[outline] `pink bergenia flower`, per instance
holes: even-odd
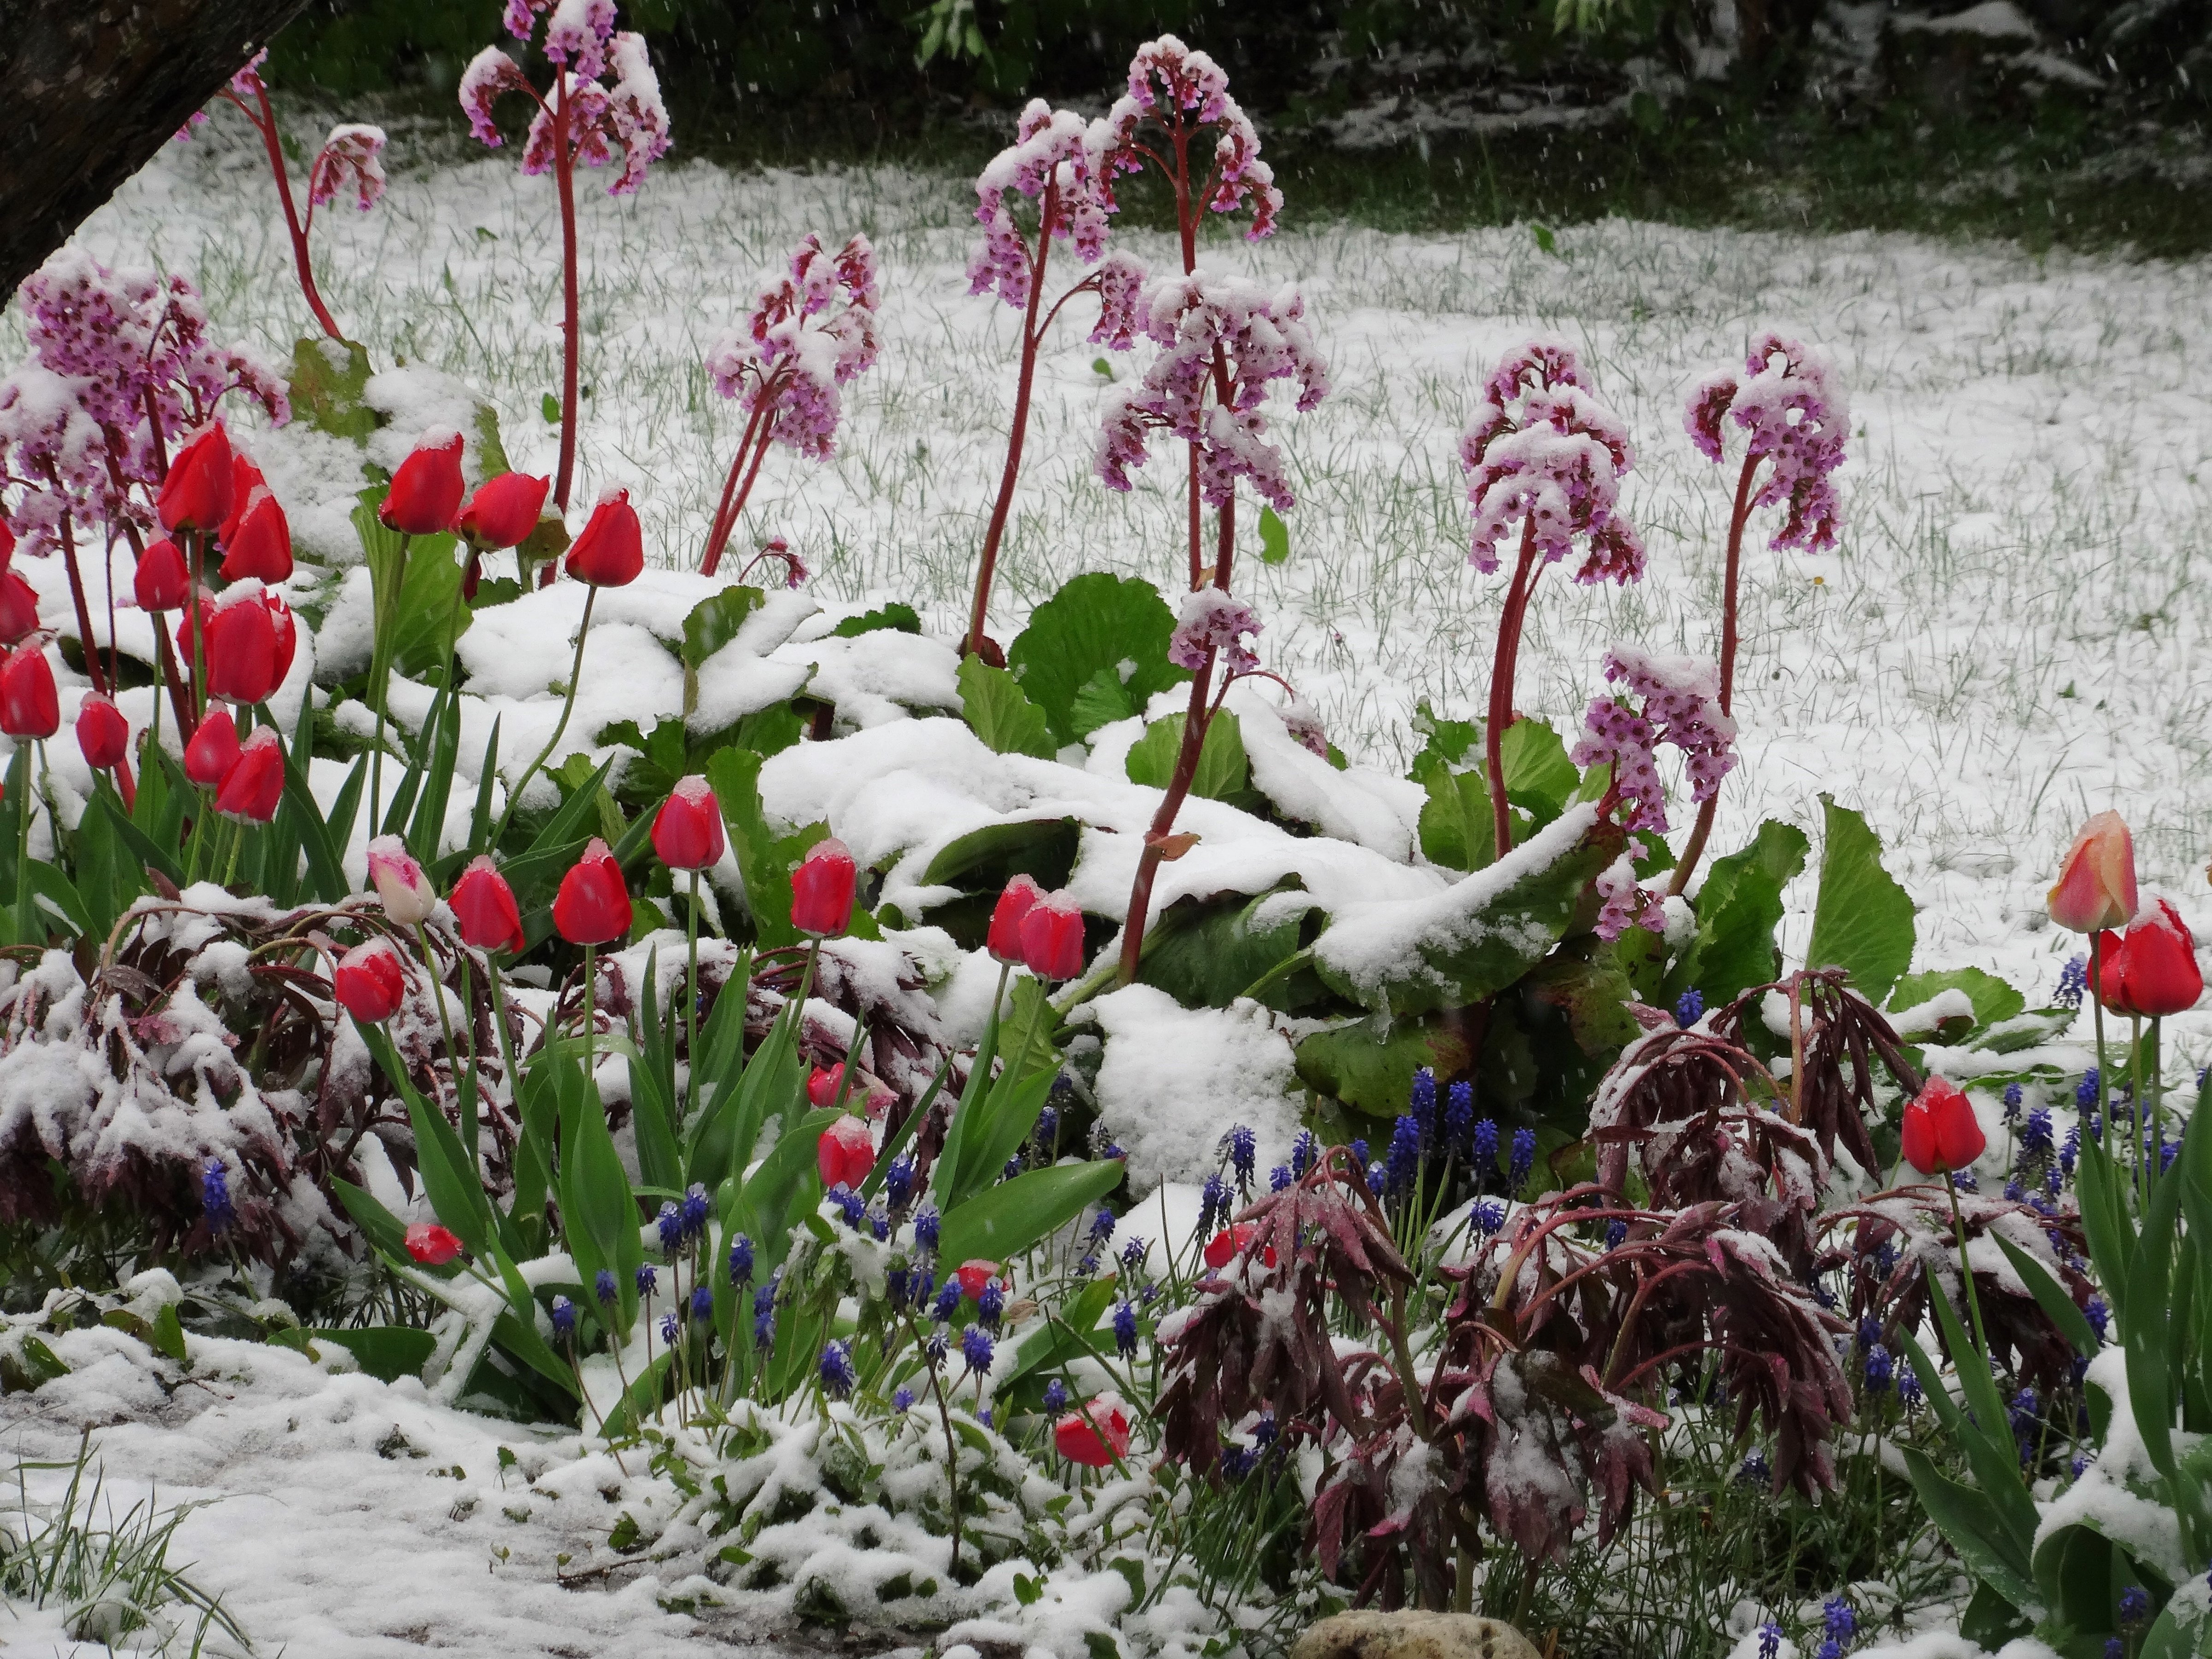
[[[972,295],[996,291],[1006,303],[1018,309],[1028,305],[1032,278],[1029,246],[1012,215],[1011,198],[1020,195],[1040,205],[1050,189],[1053,237],[1072,242],[1080,260],[1089,264],[1102,258],[1108,228],[1107,205],[1098,189],[1084,119],[1069,111],[1054,111],[1041,99],[1025,106],[1018,124],[1016,143],[1000,152],[977,176],[977,219],[985,230],[967,266]]]
[[[1610,797],[1619,801],[1623,827],[1664,832],[1668,828],[1663,786],[1656,767],[1656,749],[1663,743],[1683,750],[1692,799],[1701,804],[1712,798],[1735,763],[1735,722],[1718,707],[1718,667],[1689,658],[1655,656],[1625,646],[1614,647],[1605,658],[1605,675],[1629,696],[1643,700],[1640,710],[1619,696],[1594,698],[1585,715],[1585,732],[1570,757],[1578,767],[1607,764],[1612,768]]]
[[[599,41],[595,19],[602,9],[611,27],[613,14],[604,0],[562,0],[549,31],[548,56],[578,58],[592,72],[556,68],[556,87],[542,96],[511,58],[497,47],[487,47],[471,62],[461,78],[458,97],[476,138],[492,148],[502,142],[492,118],[492,107],[502,92],[526,93],[539,106],[525,143],[522,169],[526,176],[551,171],[556,161],[555,104],[565,94],[570,158],[591,167],[606,167],[618,145],[623,158],[609,194],[634,194],[652,163],[667,153],[672,143],[668,114],[641,35],[615,31]],[[562,35],[559,56],[556,56],[550,33],[566,19],[581,33]],[[611,65],[616,76],[611,88],[594,77]],[[507,21],[512,30],[518,16],[511,3]]]
[[[704,364],[720,395],[738,400],[749,416],[764,410],[770,436],[813,459],[830,456],[842,415],[841,387],[874,365],[878,349],[876,314],[880,287],[872,246],[865,236],[855,236],[832,257],[816,234],[809,234],[795,252],[786,276],[764,288],[740,325],[725,333],[708,352]]]
[[[1585,540],[1588,550],[1575,580],[1587,583],[1608,578],[1623,584],[1642,574],[1645,551],[1633,527],[1619,512],[1619,481],[1635,464],[1624,422],[1593,396],[1571,347],[1547,337],[1533,341],[1505,358],[1486,386],[1482,403],[1461,440],[1461,457],[1475,516],[1469,562],[1487,574],[1498,568],[1498,544],[1516,520],[1532,526],[1534,548],[1547,563],[1566,557],[1577,537]]]
[[[548,59],[586,80],[596,80],[604,70],[606,49],[615,32],[616,11],[612,0],[559,0],[553,10],[542,47]]]
[[[1294,740],[1316,757],[1326,760],[1328,755],[1328,745],[1323,725],[1317,713],[1308,704],[1295,698],[1279,712],[1286,730]]]
[[[363,124],[343,124],[335,126],[312,164],[309,183],[311,205],[325,205],[349,187],[359,211],[368,211],[385,192],[386,182],[380,163],[380,154],[387,141],[381,127]]]
[[[1189,595],[1184,601],[1179,622],[1170,638],[1167,653],[1170,662],[1194,672],[1203,670],[1210,659],[1218,659],[1231,676],[1251,673],[1259,668],[1258,656],[1243,642],[1244,636],[1256,635],[1263,628],[1251,607],[1217,587],[1208,586]]]
[[[1282,455],[1265,440],[1266,421],[1260,411],[1272,380],[1291,379],[1298,384],[1297,410],[1311,410],[1329,391],[1327,369],[1311,337],[1302,299],[1294,287],[1273,294],[1243,278],[1216,276],[1202,272],[1159,277],[1136,295],[1127,321],[1161,348],[1140,381],[1109,398],[1096,462],[1103,483],[1121,491],[1131,489],[1129,469],[1144,463],[1147,430],[1160,429],[1199,446],[1201,492],[1216,507],[1231,501],[1237,477],[1249,478],[1255,489],[1279,511],[1288,511],[1295,501]],[[1213,371],[1217,349],[1225,360],[1230,386],[1228,405],[1209,401],[1220,392]]]
[[[1825,352],[1771,331],[1753,345],[1743,379],[1724,371],[1708,377],[1692,392],[1684,424],[1699,451],[1716,463],[1723,459],[1726,419],[1749,433],[1747,465],[1771,459],[1773,467],[1752,502],[1755,507],[1787,504],[1786,520],[1770,544],[1776,551],[1796,547],[1815,553],[1832,549],[1842,514],[1831,475],[1843,460],[1850,422],[1847,398]]]
[[[1271,168],[1259,158],[1259,140],[1252,124],[1227,89],[1227,76],[1206,52],[1191,50],[1175,36],[1164,35],[1139,47],[1131,63],[1127,92],[1100,120],[1092,123],[1087,138],[1102,210],[1109,214],[1118,210],[1111,187],[1115,176],[1140,172],[1148,146],[1143,129],[1148,125],[1185,145],[1197,131],[1211,128],[1216,137],[1211,176],[1203,185],[1202,206],[1218,214],[1236,211],[1250,203],[1254,216],[1246,237],[1255,241],[1272,234],[1284,200]]]
[[[1606,942],[1615,940],[1632,926],[1643,927],[1656,933],[1663,931],[1665,920],[1663,899],[1640,888],[1635,873],[1632,847],[1595,878],[1593,884],[1602,902],[1594,930]]]

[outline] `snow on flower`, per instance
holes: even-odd
[[[1184,602],[1181,617],[1169,644],[1168,657],[1173,664],[1197,673],[1217,657],[1232,676],[1253,672],[1259,667],[1258,658],[1243,641],[1243,636],[1256,634],[1263,628],[1250,606],[1216,587],[1208,586],[1189,595]]]
[[[1226,75],[1208,54],[1188,47],[1174,35],[1164,35],[1139,47],[1129,67],[1127,93],[1091,128],[1087,137],[1104,212],[1116,211],[1111,182],[1115,176],[1139,172],[1150,149],[1143,130],[1149,123],[1180,149],[1200,130],[1211,128],[1216,136],[1212,178],[1203,191],[1202,205],[1217,213],[1234,212],[1250,203],[1254,216],[1246,237],[1255,241],[1272,234],[1284,200],[1270,167],[1260,159],[1258,134],[1236,100],[1228,94]]]
[[[1328,374],[1307,323],[1303,299],[1293,286],[1272,294],[1249,280],[1198,272],[1156,278],[1137,297],[1131,321],[1160,348],[1139,383],[1116,391],[1108,400],[1095,462],[1099,477],[1110,489],[1130,489],[1129,471],[1146,460],[1146,433],[1157,428],[1199,446],[1201,493],[1216,507],[1231,500],[1237,477],[1245,477],[1277,511],[1288,511],[1295,502],[1283,456],[1265,437],[1267,427],[1261,408],[1271,381],[1290,378],[1298,385],[1297,410],[1311,410],[1330,390]],[[1226,372],[1227,401],[1218,401],[1224,377],[1216,373],[1217,357]]]
[[[832,258],[817,234],[810,233],[795,250],[786,275],[763,289],[742,322],[720,337],[706,355],[705,367],[717,392],[768,423],[768,435],[814,459],[830,454],[842,410],[839,388],[873,366],[878,349],[876,313],[880,291],[875,255],[867,237],[856,235]]]
[[[313,161],[310,174],[309,191],[311,205],[325,205],[349,187],[359,211],[368,211],[383,195],[386,181],[380,161],[387,137],[381,127],[363,124],[341,124],[334,128]]]
[[[502,92],[522,91],[539,105],[525,142],[522,172],[533,177],[556,167],[558,133],[565,127],[569,160],[594,168],[608,166],[619,146],[623,156],[609,194],[634,194],[652,164],[667,153],[672,143],[669,117],[642,35],[613,29],[616,14],[609,0],[558,0],[544,47],[556,67],[554,85],[541,95],[511,58],[496,47],[487,47],[472,59],[461,77],[457,95],[476,138],[492,148],[503,143],[492,119],[492,107]],[[517,39],[529,40],[541,0],[510,0],[506,25]],[[610,67],[615,74],[611,88],[599,79]]]
[[[1486,386],[1482,403],[1461,440],[1461,459],[1475,515],[1469,562],[1487,574],[1498,568],[1498,545],[1514,520],[1524,521],[1533,550],[1547,563],[1566,557],[1577,537],[1585,540],[1588,551],[1575,579],[1586,584],[1607,578],[1624,584],[1642,575],[1645,552],[1637,532],[1618,509],[1620,480],[1635,464],[1625,423],[1593,395],[1571,347],[1555,338],[1537,338],[1506,357]]]
[[[1730,420],[1749,434],[1746,467],[1770,459],[1773,467],[1751,502],[1753,507],[1786,505],[1784,522],[1770,544],[1777,550],[1795,548],[1817,553],[1832,549],[1842,514],[1831,475],[1844,459],[1850,420],[1848,400],[1824,351],[1771,331],[1753,346],[1742,379],[1726,370],[1708,377],[1692,392],[1685,413],[1685,427],[1699,451],[1715,463],[1723,459],[1724,422]]]
[[[1719,709],[1717,667],[1692,659],[1653,655],[1629,647],[1618,645],[1605,657],[1604,672],[1608,682],[1621,683],[1626,696],[1643,700],[1640,710],[1619,696],[1594,698],[1585,715],[1584,734],[1571,755],[1577,766],[1609,765],[1613,769],[1609,793],[1623,807],[1620,821],[1626,829],[1664,831],[1668,828],[1663,788],[1655,761],[1657,745],[1669,744],[1684,751],[1692,798],[1700,803],[1711,799],[1736,761],[1731,749],[1737,732],[1735,720]]]
[[[985,230],[968,264],[970,294],[996,291],[1006,304],[1019,308],[1030,303],[1033,274],[1030,250],[1012,212],[1012,196],[1023,196],[1038,204],[1042,226],[1055,239],[1070,241],[1085,264],[1096,264],[1103,255],[1109,210],[1100,191],[1083,118],[1071,112],[1053,110],[1041,99],[1026,106],[1018,123],[1016,142],[988,162],[976,179],[977,219]]]

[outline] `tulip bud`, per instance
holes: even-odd
[[[434,534],[452,529],[465,489],[461,470],[464,439],[453,428],[439,428],[426,432],[395,472],[378,515],[386,526],[410,536]]]
[[[270,583],[283,581],[292,574],[295,566],[288,519],[274,495],[262,487],[236,520],[234,530],[226,541],[227,551],[219,573],[226,582],[253,578]]]
[[[0,574],[0,642],[12,643],[37,629],[40,622],[36,594],[26,580],[20,574],[11,570]]]
[[[1012,965],[1022,963],[1021,927],[1024,919],[1043,895],[1035,881],[1026,874],[1018,874],[1007,883],[995,905],[988,928],[988,948],[990,955],[1001,963]]]
[[[501,950],[518,952],[525,948],[526,939],[514,892],[490,858],[481,854],[465,867],[449,899],[463,939],[469,947],[487,952]]]
[[[189,781],[202,788],[214,788],[220,785],[240,757],[241,750],[234,720],[228,709],[210,708],[185,745],[183,767]]]
[[[386,834],[373,838],[367,846],[367,872],[389,919],[401,927],[413,927],[428,921],[436,909],[437,897],[422,866],[407,850],[404,841],[397,835]]]
[[[845,1066],[842,1063],[830,1067],[814,1067],[806,1084],[810,1104],[817,1109],[832,1108],[837,1104],[842,1091]]]
[[[622,586],[635,580],[643,569],[641,526],[626,489],[611,489],[601,496],[584,529],[568,550],[566,568],[569,575],[598,586]]]
[[[41,647],[33,642],[17,646],[0,665],[0,732],[15,738],[44,738],[53,736],[59,727],[58,694],[52,668]]]
[[[112,769],[127,754],[130,733],[128,721],[109,698],[96,692],[84,696],[74,726],[81,752],[89,767],[97,771]]]
[[[1931,1176],[1966,1169],[1981,1156],[1987,1140],[1966,1096],[1943,1077],[1931,1075],[1918,1095],[1905,1107],[1902,1126],[1903,1157],[1920,1173]]]
[[[538,523],[550,487],[550,479],[509,471],[481,483],[460,513],[458,527],[462,536],[479,552],[513,548],[528,538]]]
[[[854,907],[857,866],[849,848],[840,840],[831,836],[813,844],[793,875],[792,923],[798,931],[818,937],[837,936],[847,930]]]
[[[2050,890],[2046,902],[2052,921],[2073,931],[2093,933],[2124,926],[2137,913],[2138,897],[2130,831],[2117,812],[2107,811],[2095,815],[2086,823],[2066,855],[2057,883]]]
[[[843,1186],[855,1192],[872,1171],[876,1155],[872,1135],[865,1119],[844,1114],[822,1134],[817,1145],[817,1164],[824,1187]]]
[[[255,490],[267,488],[265,477],[253,461],[243,453],[233,452],[231,509],[217,532],[217,541],[226,549],[229,548],[252,501]]]
[[[717,799],[703,777],[695,775],[679,780],[656,816],[651,833],[656,855],[672,870],[702,870],[718,863],[726,848],[726,830]]]
[[[1050,981],[1071,980],[1082,973],[1085,961],[1083,915],[1063,891],[1039,899],[1024,915],[1020,927],[1024,960],[1037,978]]]
[[[377,1024],[389,1019],[399,1008],[405,993],[405,970],[397,951],[388,939],[379,937],[348,951],[338,963],[332,976],[333,995],[340,1006],[363,1024]]]
[[[2106,1006],[2114,1012],[2148,1018],[2160,1018],[2193,1009],[2203,992],[2203,981],[2191,932],[2171,904],[2161,899],[2148,903],[2122,935],[2103,935],[2099,994]]]
[[[1066,1461],[1085,1467],[1101,1468],[1110,1467],[1127,1452],[1131,1437],[1130,1420],[1123,1409],[1101,1398],[1059,1419],[1054,1426],[1054,1447]]]
[[[624,878],[604,840],[593,838],[577,863],[563,876],[553,907],[554,923],[562,938],[574,944],[599,945],[623,936],[630,926],[632,908]]]
[[[161,524],[167,531],[190,530],[215,532],[230,514],[233,492],[233,455],[227,432],[219,421],[212,423],[173,458],[157,495],[156,510]]]
[[[134,579],[134,595],[140,608],[151,613],[182,609],[186,600],[190,585],[188,568],[182,554],[173,542],[165,538],[149,544],[137,561]]]
[[[444,1226],[434,1224],[417,1223],[408,1226],[404,1235],[404,1246],[413,1261],[426,1266],[442,1266],[453,1261],[462,1252],[463,1245],[459,1237]]]
[[[998,1274],[999,1264],[989,1260],[972,1259],[963,1263],[952,1274],[960,1286],[963,1296],[971,1300],[980,1300],[986,1288]]]
[[[241,821],[265,823],[272,820],[284,789],[285,765],[283,746],[275,730],[265,726],[255,730],[246,740],[234,763],[222,777],[216,796],[215,807],[219,813]]]

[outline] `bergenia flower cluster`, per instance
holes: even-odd
[[[1260,159],[1257,131],[1227,88],[1227,76],[1207,53],[1190,49],[1174,35],[1164,35],[1139,47],[1130,64],[1127,92],[1091,129],[1088,140],[1104,212],[1117,211],[1111,183],[1117,175],[1139,172],[1148,157],[1170,175],[1177,174],[1194,135],[1209,128],[1217,136],[1212,165],[1201,185],[1192,191],[1192,201],[1216,213],[1235,212],[1249,203],[1255,215],[1245,235],[1254,241],[1272,234],[1284,200],[1270,167]],[[1173,162],[1153,149],[1148,126],[1176,154]]]
[[[977,219],[985,230],[967,266],[972,295],[996,290],[1006,303],[1018,309],[1029,305],[1034,275],[1029,245],[1013,216],[1012,198],[1020,196],[1037,204],[1043,228],[1054,239],[1070,241],[1085,264],[1097,264],[1103,255],[1109,209],[1101,191],[1087,139],[1088,124],[1073,112],[1052,110],[1043,100],[1034,100],[1021,112],[1015,143],[1000,152],[976,178]]]
[[[1167,651],[1170,662],[1194,672],[1203,670],[1210,659],[1218,661],[1231,677],[1255,672],[1260,665],[1256,655],[1244,641],[1245,636],[1256,635],[1263,628],[1251,607],[1217,587],[1208,586],[1189,595],[1184,601],[1179,622],[1171,636]]]
[[[57,542],[62,519],[153,524],[151,500],[170,456],[187,434],[212,417],[222,398],[243,391],[280,424],[290,416],[283,381],[275,369],[244,347],[216,345],[202,296],[188,281],[147,269],[110,270],[71,246],[56,252],[20,289],[31,355],[0,387],[0,487],[21,487],[9,515],[28,552],[42,552]]]
[[[672,143],[669,117],[641,35],[615,29],[616,12],[611,0],[509,0],[504,22],[514,38],[526,42],[532,37],[539,13],[551,11],[542,50],[556,66],[556,84],[542,96],[510,57],[495,46],[487,47],[469,64],[461,78],[458,97],[476,137],[490,148],[503,143],[490,114],[501,92],[520,91],[540,106],[524,145],[523,173],[536,176],[556,167],[556,131],[565,121],[570,160],[593,167],[606,167],[619,145],[623,161],[609,193],[635,193],[651,164],[666,153]],[[613,85],[602,85],[600,77],[612,68]]]
[[[1624,693],[1594,698],[1586,712],[1584,733],[1571,757],[1580,768],[1605,763],[1612,768],[1609,793],[1620,805],[1619,822],[1628,830],[1668,830],[1663,787],[1656,763],[1656,747],[1668,744],[1684,751],[1692,799],[1701,804],[1712,797],[1735,763],[1735,721],[1719,708],[1717,666],[1686,657],[1659,656],[1618,645],[1604,658],[1604,676]],[[1639,710],[1629,699],[1643,701]]]
[[[311,207],[319,207],[350,190],[357,210],[367,212],[383,195],[386,184],[380,159],[387,140],[382,128],[368,124],[341,124],[334,127],[310,168],[309,195]]]
[[[1645,549],[1619,507],[1620,481],[1635,465],[1625,423],[1594,396],[1572,348],[1556,338],[1541,338],[1508,356],[1484,388],[1483,401],[1461,441],[1461,457],[1475,514],[1470,562],[1486,574],[1498,569],[1499,544],[1515,520],[1525,521],[1535,553],[1547,563],[1565,558],[1577,538],[1586,540],[1588,552],[1574,579],[1585,584],[1608,578],[1624,584],[1642,575]]]
[[[1787,516],[1770,544],[1776,550],[1795,548],[1817,553],[1833,548],[1842,513],[1831,474],[1843,460],[1850,422],[1847,398],[1825,352],[1771,331],[1753,345],[1743,379],[1724,370],[1703,380],[1688,400],[1684,426],[1700,452],[1717,464],[1723,459],[1726,422],[1731,420],[1749,434],[1746,467],[1771,459],[1772,469],[1751,503],[1755,507],[1785,505]]]
[[[866,236],[855,236],[832,257],[817,234],[810,233],[795,250],[785,276],[764,288],[740,325],[725,333],[707,353],[704,365],[718,393],[738,400],[749,416],[765,416],[766,434],[814,459],[828,458],[842,414],[839,388],[873,366],[879,349],[876,312],[880,295],[876,255]]]
[[[1161,348],[1141,380],[1108,398],[1096,466],[1103,483],[1120,491],[1131,489],[1130,469],[1145,463],[1146,432],[1158,428],[1199,447],[1201,494],[1218,507],[1232,500],[1237,479],[1243,477],[1278,511],[1290,511],[1295,501],[1282,453],[1266,441],[1266,421],[1261,411],[1269,383],[1282,378],[1297,381],[1298,410],[1311,410],[1330,390],[1328,374],[1307,323],[1303,299],[1294,286],[1273,293],[1246,279],[1198,273],[1159,277],[1133,295],[1125,325]],[[1217,356],[1227,370],[1227,400],[1218,398]],[[1118,297],[1102,291],[1102,332],[1109,329],[1108,307]]]

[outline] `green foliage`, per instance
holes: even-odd
[[[2006,981],[1978,968],[1966,968],[1913,975],[1899,979],[1890,994],[1888,1006],[1893,1010],[1907,1009],[1924,1003],[1948,989],[1965,992],[1973,1007],[1973,1024],[1977,1026],[1994,1025],[2017,1017],[2026,1010],[2026,997]]]
[[[1207,723],[1188,793],[1203,799],[1232,800],[1248,792],[1250,769],[1236,715],[1225,709],[1216,712]],[[1131,782],[1165,790],[1172,781],[1181,755],[1187,717],[1178,713],[1149,723],[1126,757],[1125,770]]]
[[[1000,754],[1020,754],[1048,759],[1057,753],[1044,712],[1027,697],[1010,671],[988,666],[980,657],[971,653],[958,665],[957,678],[966,722],[988,747]]]
[[[1316,935],[1326,917],[1293,886],[1279,886],[1261,895],[1210,902],[1186,896],[1169,906],[1146,937],[1138,980],[1167,992],[1187,1007],[1225,1007],[1240,996],[1254,995],[1288,1012],[1320,995],[1320,987],[1310,973],[1278,975]]]
[[[1188,672],[1168,664],[1166,653],[1176,617],[1150,582],[1091,572],[1073,578],[1033,612],[1027,626],[1007,652],[1008,668],[1029,699],[1043,711],[1056,744],[1076,743],[1109,721],[1142,713],[1152,695],[1189,678]]]
[[[1260,559],[1263,564],[1273,567],[1286,563],[1291,555],[1291,545],[1287,526],[1270,505],[1261,505],[1259,521]]]
[[[1826,827],[1820,889],[1806,959],[1808,968],[1841,967],[1849,972],[1853,988],[1878,1006],[1910,963],[1915,942],[1914,905],[1907,894],[1881,866],[1880,843],[1860,814],[1822,795]]]
[[[1389,1119],[1403,1110],[1416,1073],[1425,1068],[1439,1078],[1461,1075],[1474,1058],[1465,1020],[1433,1013],[1417,1019],[1402,1019],[1382,1013],[1313,1033],[1298,1041],[1295,1066],[1301,1082],[1368,1116]]]
[[[1479,728],[1468,722],[1438,720],[1424,707],[1415,723],[1427,738],[1409,774],[1428,793],[1418,821],[1422,852],[1431,862],[1470,872],[1488,866],[1493,857],[1495,829]],[[1499,747],[1516,845],[1556,818],[1583,787],[1583,777],[1568,758],[1565,742],[1547,723],[1528,718],[1509,726]]]
[[[1804,833],[1794,826],[1770,819],[1763,822],[1751,843],[1741,851],[1713,861],[1696,896],[1698,933],[1666,977],[1661,1000],[1669,1006],[1686,989],[1698,988],[1709,1006],[1719,1006],[1753,986],[1773,981],[1782,964],[1774,934],[1784,915],[1783,890],[1802,872],[1810,846]]]
[[[795,943],[799,937],[791,924],[791,873],[811,845],[829,834],[827,824],[811,824],[788,835],[777,836],[769,825],[759,796],[758,780],[763,757],[750,750],[726,747],[708,761],[705,775],[718,800],[740,866],[758,943],[764,947]]]

